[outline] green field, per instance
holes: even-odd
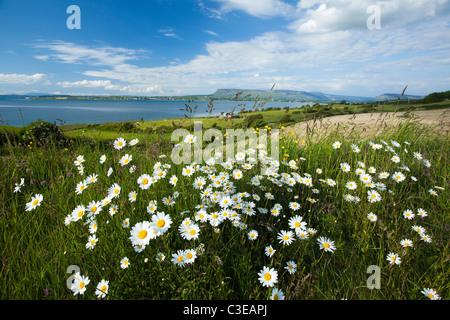
[[[449,101],[432,104],[398,104],[394,101],[383,105],[334,105],[285,110],[252,110],[235,119],[207,118],[174,119],[144,122],[67,125],[58,127],[34,125],[28,128],[2,127],[0,212],[1,246],[0,292],[3,299],[145,299],[233,300],[282,298],[294,300],[426,300],[433,298],[427,289],[437,298],[450,298],[448,189],[449,167],[449,137],[433,135],[429,127],[406,116],[402,124],[373,137],[356,141],[347,139],[344,128],[320,133],[320,137],[303,137],[282,132],[279,141],[278,163],[273,158],[273,142],[264,147],[246,149],[244,163],[239,163],[234,154],[209,158],[195,164],[173,162],[171,155],[175,142],[170,139],[172,132],[180,127],[191,131],[194,120],[201,121],[203,129],[218,128],[224,135],[227,128],[245,128],[258,132],[334,115],[364,112],[406,112],[416,110],[449,108]],[[113,147],[118,138],[125,138],[126,145],[120,149]],[[272,256],[266,253],[270,245],[275,251]],[[154,183],[144,184],[145,174]],[[261,175],[262,168],[270,169],[269,174]],[[136,145],[129,144],[132,139],[139,139]],[[108,286],[99,285],[102,280],[108,281]],[[129,265],[122,265],[125,257]]]

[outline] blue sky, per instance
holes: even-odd
[[[275,84],[275,89],[298,90],[373,97],[383,93],[400,93],[407,84],[407,93],[424,95],[432,92],[450,90],[450,0],[323,0],[144,0],[124,1],[47,0],[35,1],[0,0],[0,94],[38,92],[83,95],[132,95],[153,96],[164,95],[209,94],[220,88],[269,89]],[[81,29],[68,29],[66,23],[71,14],[66,12],[70,4],[80,7]],[[368,28],[367,20],[373,17],[379,22],[379,28]],[[378,17],[366,9],[374,4],[379,11]]]

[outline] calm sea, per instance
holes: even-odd
[[[207,109],[208,101],[196,101],[192,102],[177,100],[45,100],[27,99],[23,97],[0,97],[0,119],[4,124],[12,126],[23,126],[39,119],[60,124],[94,123],[113,122],[131,120],[157,120],[184,117],[186,113],[193,117],[209,116]],[[214,101],[214,110],[210,115],[214,116],[218,115],[222,112],[231,112],[235,107],[235,114],[242,109],[251,110],[254,105],[254,101]],[[284,107],[288,106],[292,108],[303,106],[308,103],[292,102],[267,102],[264,107]],[[187,113],[185,103],[193,107],[197,105],[197,113]]]

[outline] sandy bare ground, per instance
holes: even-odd
[[[366,138],[375,137],[385,130],[394,129],[405,122],[412,126],[421,127],[416,124],[425,124],[430,126],[430,130],[426,133],[448,137],[450,129],[450,109],[441,109],[439,110],[426,110],[410,112],[406,114],[403,112],[396,112],[374,113],[372,114],[368,113],[352,115],[341,115],[324,118],[320,120],[296,123],[295,125],[287,127],[286,130],[293,131],[296,136],[303,137],[308,134],[313,137],[320,136],[320,133],[329,133],[334,130],[339,131],[349,138]]]

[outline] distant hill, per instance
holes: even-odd
[[[274,100],[292,101],[315,102],[339,102],[343,100],[347,102],[372,102],[376,99],[372,97],[366,97],[352,96],[328,94],[319,92],[312,92],[288,90],[268,90],[246,89],[219,89],[209,96],[214,99],[232,99],[240,92],[242,92],[239,97],[241,99],[245,97],[250,100],[253,100],[257,97],[263,100],[269,97]]]
[[[424,97],[425,96],[411,95],[404,94],[402,97],[401,94],[390,93],[386,93],[381,95],[380,95],[375,98],[376,101],[384,101],[395,100],[399,98],[404,99],[423,99]]]

